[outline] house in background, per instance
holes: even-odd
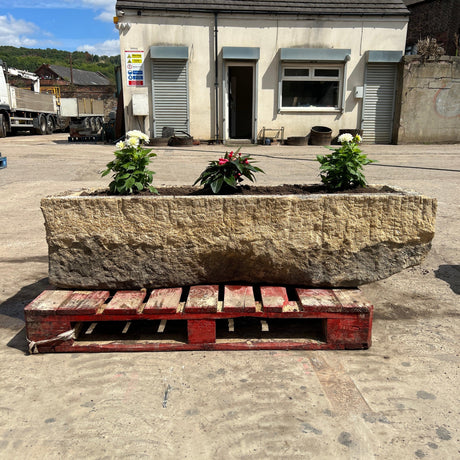
[[[410,12],[410,15],[408,28],[406,50],[410,54],[416,54],[415,46],[418,40],[428,37],[435,38],[439,44],[443,47],[447,55],[454,56],[458,56],[459,46],[460,24],[460,0],[406,0],[404,1]]]
[[[40,76],[40,83],[42,90],[46,91],[47,88],[59,88],[61,97],[72,97],[93,98],[97,99],[102,98],[114,97],[114,87],[108,78],[98,72],[87,71],[78,69],[56,65],[47,65],[43,64],[34,72]]]
[[[365,142],[390,143],[393,138],[393,131],[397,65],[404,53],[409,13],[402,0],[382,0],[377,3],[354,0],[335,2],[314,0],[306,1],[228,0],[224,2],[187,0],[117,0],[114,22],[120,33],[120,38],[126,129],[142,129],[152,137],[161,137],[165,126],[190,133],[196,138],[229,141],[256,141],[262,129],[278,129],[284,126],[285,136],[306,136],[314,126],[330,127],[335,135],[342,129],[362,129]]]

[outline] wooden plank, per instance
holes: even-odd
[[[141,306],[145,297],[145,291],[117,291],[113,297],[108,304],[102,306],[99,312],[103,314],[126,315],[139,313],[138,312]]]
[[[48,314],[53,312],[66,302],[72,295],[74,291],[66,290],[45,290],[36,298],[25,307],[25,313],[30,312],[39,313],[43,313]]]
[[[154,314],[158,313],[165,314],[172,314],[176,313],[180,300],[182,293],[182,288],[168,288],[166,289],[154,289],[151,294],[143,310],[143,314]]]
[[[187,313],[217,313],[218,297],[218,285],[200,285],[198,286],[192,286],[189,293],[188,298],[185,305],[184,312]]]
[[[93,322],[93,324],[92,322],[86,331],[85,334],[87,335],[91,335],[94,330],[96,327],[98,323],[97,322]]]
[[[341,305],[334,293],[333,289],[309,289],[297,288],[296,292],[302,307],[303,311],[310,312],[322,311],[323,312],[336,312],[341,311]]]
[[[289,302],[286,289],[283,287],[261,286],[260,288],[261,292],[263,311],[268,312],[283,312],[283,307],[288,306]]]
[[[333,289],[334,293],[341,305],[344,312],[351,313],[368,313],[372,309],[372,305],[367,301],[364,298],[361,291],[358,289]]]
[[[352,317],[346,317],[338,319],[334,318],[328,318],[326,321],[326,338],[327,342],[334,345],[337,344],[343,344],[348,349],[356,349],[369,348],[371,344],[371,334],[372,322],[371,315],[367,314],[357,314]]]
[[[256,307],[253,290],[253,286],[240,286],[226,285],[224,289],[224,293],[223,310],[225,313],[240,312],[256,312]]]
[[[107,291],[74,291],[70,299],[56,310],[56,314],[75,315],[90,315],[95,314],[100,306],[106,301],[111,294]]]
[[[131,325],[131,321],[127,321],[122,331],[122,334],[126,334],[128,331]]]
[[[216,337],[216,321],[212,320],[203,320],[187,320],[188,342],[190,344],[206,344],[215,343]]]
[[[167,323],[167,320],[163,319],[160,322],[160,323],[157,330],[158,333],[164,333],[165,328]]]

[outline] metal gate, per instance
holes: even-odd
[[[162,132],[164,127],[170,127],[177,131],[182,131],[189,132],[188,80],[187,64],[187,60],[171,60],[164,59],[160,60],[153,60],[152,65],[153,110],[154,137],[162,137]]]
[[[363,140],[365,142],[380,144],[387,144],[391,143],[392,139],[396,82],[397,67],[395,64],[382,63],[378,64],[368,64],[366,74],[362,122]]]

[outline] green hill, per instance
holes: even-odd
[[[73,68],[77,69],[100,72],[110,79],[112,83],[115,83],[115,68],[120,65],[120,56],[103,56],[93,55],[87,52],[70,52],[54,49],[34,49],[22,47],[18,48],[10,46],[0,46],[0,58],[4,61],[11,67],[32,72],[38,69],[42,64],[55,65],[70,67],[70,56],[72,59],[72,64]]]

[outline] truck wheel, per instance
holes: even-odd
[[[91,134],[96,134],[98,130],[97,129],[96,120],[95,118],[91,118],[90,121],[91,130]]]
[[[46,118],[46,124],[47,124],[46,128],[46,132],[47,134],[51,134],[54,132],[55,126],[54,120],[52,116],[48,115]]]
[[[7,123],[4,114],[0,114],[0,138],[6,137],[7,133]]]
[[[47,130],[47,123],[46,119],[44,115],[40,114],[38,117],[38,126],[39,127],[35,128],[35,133],[38,134],[42,135],[46,134]]]
[[[96,118],[96,129],[98,133],[102,127],[102,125],[101,118],[97,117],[99,118]]]

